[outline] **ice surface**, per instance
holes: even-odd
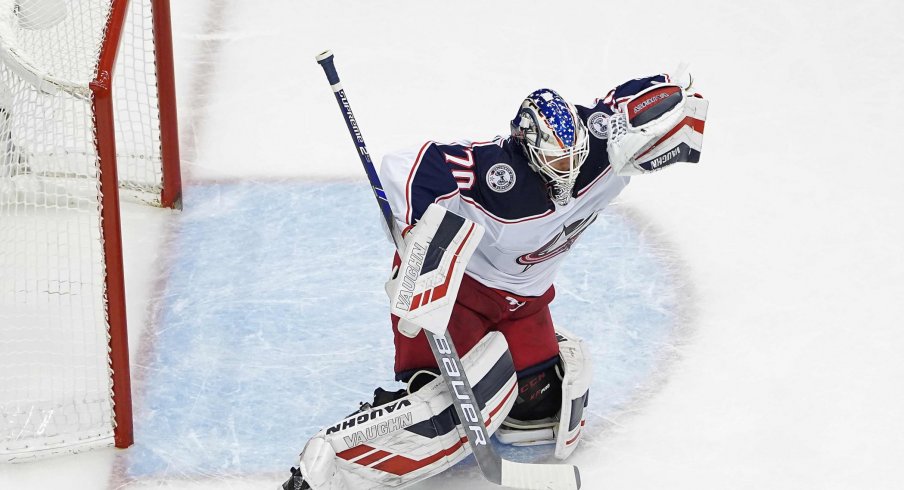
[[[236,475],[265,475],[286,470],[310,435],[355,410],[360,402],[369,400],[376,385],[394,389],[392,365],[393,353],[386,298],[382,290],[393,249],[380,228],[378,212],[366,182],[290,182],[193,185],[185,189],[185,210],[176,220],[169,278],[163,291],[158,322],[146,336],[135,388],[136,446],[120,455],[118,483],[149,480],[226,478]],[[595,379],[587,432],[590,442],[607,426],[606,422],[649,386],[670,356],[677,328],[685,319],[679,315],[682,293],[659,248],[630,218],[611,208],[575,247],[574,256],[563,271],[553,309],[555,319],[587,340],[594,354]],[[508,458],[530,461],[548,459],[551,449],[499,447]]]
[[[634,179],[610,214],[590,228],[567,261],[554,313],[557,319],[591,338],[599,382],[611,382],[611,388],[594,388],[590,439],[574,455],[588,489],[898,489],[904,479],[904,362],[904,301],[904,266],[899,256],[904,237],[904,168],[898,155],[904,101],[894,90],[904,75],[904,4],[887,0],[724,2],[533,2],[306,2],[173,1],[180,122],[189,206],[181,217],[127,209],[125,219],[129,311],[140,430],[150,437],[126,452],[101,451],[40,463],[0,468],[0,489],[54,488],[105,489],[139,478],[129,488],[274,488],[298,449],[294,434],[270,443],[242,426],[283,437],[266,418],[227,421],[205,398],[218,390],[259,403],[247,377],[253,366],[272,366],[272,375],[308,375],[318,368],[304,364],[288,373],[295,352],[279,351],[282,358],[226,356],[238,347],[287,347],[256,335],[262,329],[293,329],[261,314],[297,314],[323,296],[349,290],[347,285],[333,285],[265,307],[247,294],[233,304],[223,299],[272,270],[266,300],[282,297],[302,271],[323,281],[334,272],[305,260],[277,262],[261,248],[267,236],[289,236],[295,220],[316,219],[266,196],[299,200],[347,184],[279,179],[357,177],[361,169],[315,55],[330,48],[373,156],[426,140],[485,139],[504,132],[521,97],[545,85],[580,103],[601,96],[615,83],[690,62],[699,89],[711,102],[701,163]],[[389,353],[380,293],[385,255],[377,253],[373,265],[353,278],[369,284],[360,297],[379,303],[373,323],[353,319],[340,325],[369,330],[371,362],[356,392],[331,386],[340,414],[389,377]],[[377,215],[360,180],[346,191],[359,202],[351,214],[367,243],[348,239],[342,222],[320,232],[324,240],[346,239],[328,255],[387,246],[376,229]],[[650,260],[613,271],[583,260],[612,235],[646,245]],[[682,308],[635,315],[631,297],[607,306],[604,296],[650,280]],[[166,323],[194,322],[188,304],[236,318],[226,344],[218,335],[225,322],[200,325],[197,336],[160,329]],[[269,204],[284,224],[234,230],[230,215],[243,216],[236,203],[259,209]],[[467,464],[421,487],[490,488]],[[185,367],[153,345],[158,340],[186,353],[197,347],[195,377],[157,384]],[[162,421],[151,412],[188,404],[197,399],[197,429],[184,429],[185,420]],[[577,319],[588,308],[608,308],[598,330],[580,330]],[[284,403],[306,403],[305,394],[279,384],[266,398]],[[225,261],[242,252],[260,263],[252,270],[226,268]],[[278,413],[282,430],[293,416],[309,431],[318,425],[310,414]],[[214,265],[223,282],[182,272]],[[211,290],[204,300],[197,291],[170,292],[190,280]],[[348,368],[325,355],[318,376]],[[204,384],[220,369],[234,374],[220,385]],[[260,457],[234,441],[246,441],[276,460]],[[347,315],[347,300],[329,311],[337,318]],[[309,244],[296,243],[286,253],[297,258]],[[655,330],[656,314],[662,320],[680,330]],[[227,474],[231,465],[260,473]],[[235,237],[257,239],[242,249]],[[622,390],[639,381],[649,389]],[[527,452],[519,457],[544,459],[544,454]],[[643,363],[659,353],[662,363]],[[635,328],[637,317],[652,322]]]

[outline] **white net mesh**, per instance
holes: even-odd
[[[104,278],[105,268],[100,212],[104,203],[99,191],[99,163],[94,118],[89,84],[94,78],[111,6],[122,7],[122,0],[0,0],[0,462],[112,442],[114,423],[112,409]],[[114,76],[117,164],[121,186],[148,202],[156,201],[161,185],[160,145],[150,1],[134,0],[130,6]]]

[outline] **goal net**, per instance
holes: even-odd
[[[119,214],[119,190],[137,200],[166,207],[178,207],[180,190],[168,0],[0,0],[0,462],[21,460],[104,445],[126,447],[132,443],[131,412]]]

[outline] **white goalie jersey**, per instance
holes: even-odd
[[[380,177],[400,228],[405,229],[417,222],[430,204],[436,203],[483,226],[485,234],[467,267],[467,273],[484,285],[523,296],[539,296],[550,288],[563,258],[598,215],[627,185],[631,174],[643,173],[653,159],[656,170],[675,162],[698,161],[706,101],[688,96],[665,75],[632,80],[619,86],[590,107],[575,106],[589,133],[589,151],[572,190],[572,198],[563,206],[551,199],[547,181],[531,168],[519,146],[509,138],[499,137],[487,142],[427,143],[417,149],[388,154],[382,160]],[[613,135],[616,139],[618,152],[609,147]],[[680,113],[689,107],[696,112],[687,116]],[[615,119],[627,121],[627,125],[610,124]],[[642,115],[624,116],[629,109]],[[619,162],[610,162],[614,154]]]
[[[393,209],[402,229],[414,224],[430,204],[434,202],[483,226],[486,232],[467,266],[467,274],[487,286],[523,296],[540,296],[551,286],[562,259],[586,228],[596,220],[598,213],[608,205],[628,183],[629,177],[621,177],[610,171],[603,141],[591,153],[575,188],[576,197],[563,207],[549,200],[546,184],[542,177],[531,169],[519,150],[507,139],[499,137],[490,142],[445,144],[429,142],[417,151],[405,151],[388,155],[382,161],[381,178]]]

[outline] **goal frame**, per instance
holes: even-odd
[[[114,420],[114,446],[125,449],[134,443],[130,366],[127,325],[118,175],[117,170],[115,118],[112,89],[115,65],[131,0],[113,0],[107,24],[105,39],[100,52],[96,76],[89,86],[92,93],[92,108],[95,118],[95,136],[100,169],[101,225],[106,270],[105,283]],[[151,0],[159,113],[163,184],[160,199],[161,207],[181,209],[181,178],[170,9],[169,0]]]

